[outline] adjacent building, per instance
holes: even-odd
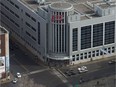
[[[0,19],[3,24],[4,25],[8,27],[11,36],[12,36],[34,54],[43,61],[44,61],[48,63],[54,62],[58,63],[77,64],[83,62],[94,60],[116,55],[116,16],[115,18],[116,10],[116,1],[114,0],[87,0],[89,1],[83,0],[32,0],[2,0],[0,4],[1,8],[0,11],[1,19]]]
[[[4,28],[0,26],[0,79],[1,79],[5,78],[9,76],[9,32]]]

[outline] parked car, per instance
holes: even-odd
[[[69,70],[64,73],[68,76],[75,75],[76,74],[73,70]]]
[[[88,71],[87,67],[85,66],[81,66],[83,67],[78,68],[79,73],[83,73]]]
[[[17,74],[16,74],[18,78],[21,78],[21,75],[18,71]]]
[[[12,82],[15,84],[17,83],[18,79],[19,78],[14,78]]]
[[[112,60],[107,63],[111,64],[115,64],[116,62],[116,60]]]

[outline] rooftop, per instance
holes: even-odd
[[[66,9],[74,7],[72,5],[72,4],[64,2],[57,2],[59,3],[55,3],[51,4],[51,8],[56,9]]]
[[[90,17],[90,18],[99,17],[101,17],[96,14],[95,13],[93,6],[96,4],[97,5],[103,9],[110,7],[116,7],[116,0],[110,0],[110,4],[102,0],[45,0],[45,2],[41,4],[40,4],[33,0],[19,0],[22,2],[27,5],[30,9],[36,12],[37,10],[37,8],[41,8],[45,10],[46,9],[42,8],[50,4],[51,7],[57,9],[63,9],[70,8],[72,5],[74,7],[74,11],[77,13],[80,13],[82,15],[89,15]],[[84,17],[84,19],[88,19],[89,17]],[[58,3],[55,3],[56,2]],[[67,2],[69,3],[66,3]],[[83,20],[83,17],[82,18]]]

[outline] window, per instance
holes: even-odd
[[[36,38],[32,36],[32,39],[36,41]]]
[[[99,50],[96,50],[96,56],[99,56]]]
[[[15,13],[11,10],[9,11],[13,14]]]
[[[88,58],[91,58],[91,52],[88,52]]]
[[[16,17],[19,18],[19,15],[15,14]]]
[[[81,27],[81,49],[91,48],[91,26],[90,25],[88,26]]]
[[[35,23],[36,21],[36,19],[32,17],[31,18]]]
[[[104,52],[100,51],[100,55],[103,55],[103,53]]]
[[[31,36],[31,34],[26,31],[26,34],[29,36]]]
[[[83,57],[83,53],[81,53],[80,58],[82,61]]]
[[[110,21],[112,22],[106,22],[105,25],[105,44],[109,44],[114,43],[115,33],[115,21]]]
[[[76,60],[79,60],[79,54],[76,55]]]
[[[78,29],[76,28],[74,28],[72,34],[72,41],[73,39],[72,43],[73,41],[72,45],[73,51],[77,51],[78,43]]]
[[[72,61],[75,61],[75,55],[72,56]]]
[[[87,53],[84,53],[84,58],[87,59]]]
[[[92,52],[92,57],[95,57],[95,51]]]
[[[30,26],[30,24],[26,22],[26,24],[29,28]]]
[[[8,10],[10,9],[6,6],[4,7]]]
[[[29,17],[31,16],[29,14],[25,12],[25,15]]]
[[[18,9],[19,9],[19,5],[18,7],[15,3],[15,7]]]
[[[13,6],[15,4],[10,0],[10,2]]]
[[[40,44],[40,23],[38,21],[38,44]]]
[[[93,25],[93,47],[99,46],[103,45],[103,23],[99,23],[101,24],[97,24]]]
[[[14,24],[18,27],[21,27],[16,23]]]
[[[31,26],[32,30],[36,31],[36,30],[33,26],[32,28]]]
[[[115,47],[112,47],[112,53],[116,52],[115,51]]]
[[[25,22],[28,27],[29,27],[34,31],[36,31],[36,29],[28,23],[26,22]]]

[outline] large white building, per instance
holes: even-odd
[[[114,0],[62,0],[1,0],[0,7],[1,7],[0,12],[1,17],[0,19],[2,23],[3,26],[7,26],[12,36],[40,59],[46,62],[52,62],[52,61],[60,63],[77,64],[83,62],[99,59],[104,58],[111,56],[116,55],[116,16],[115,18],[116,12],[116,1]]]

